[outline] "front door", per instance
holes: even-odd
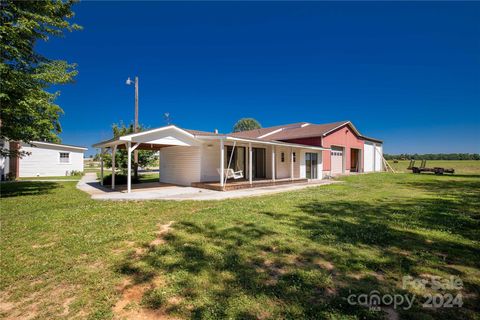
[[[317,172],[318,154],[316,153],[306,153],[305,155],[306,169],[306,178],[309,179],[317,179]]]

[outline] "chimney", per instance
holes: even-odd
[[[217,134],[218,134],[218,129],[214,129],[214,133]]]

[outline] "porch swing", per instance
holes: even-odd
[[[224,169],[224,186],[226,183],[228,178],[229,179],[233,179],[235,180],[244,178],[244,175],[242,170],[236,171],[233,170],[235,169],[230,168],[235,149],[236,145],[236,141],[234,141],[234,142],[228,165],[226,169]],[[217,168],[218,173],[221,174],[221,169]]]

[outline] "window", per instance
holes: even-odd
[[[297,153],[293,152],[293,162],[296,162],[296,154]]]
[[[70,163],[69,153],[67,152],[60,152],[60,163]]]
[[[285,162],[285,156],[284,152],[281,152],[281,162]]]

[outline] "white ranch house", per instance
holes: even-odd
[[[158,150],[160,154],[159,182],[178,185],[187,186],[202,183],[215,183],[223,189],[236,178],[251,186],[262,181],[267,181],[273,184],[310,179],[323,179],[323,170],[322,151],[330,149],[320,147],[277,141],[234,137],[232,134],[221,134],[183,129],[172,125],[127,135],[94,144],[93,147],[101,149],[101,153],[112,152],[112,189],[115,189],[115,153],[118,148],[124,148],[128,151],[127,192],[131,192],[131,178],[132,174],[131,161],[133,150]],[[103,182],[103,160],[101,166],[101,173]]]

